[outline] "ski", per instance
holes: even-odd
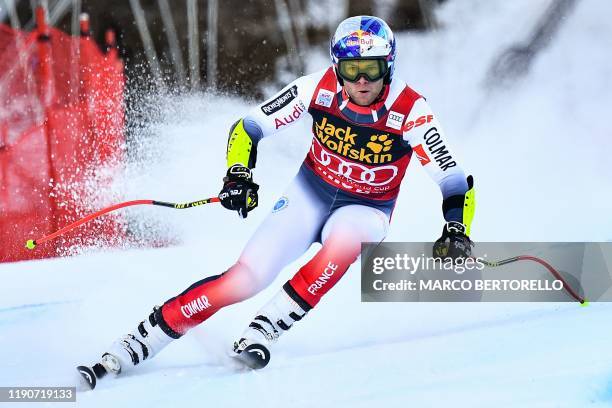
[[[250,344],[240,351],[237,343],[235,343],[234,352],[235,353],[234,358],[250,368],[256,370],[264,368],[269,363],[270,359],[270,353],[267,347],[261,344],[254,343]]]
[[[107,371],[101,363],[95,363],[92,367],[84,366],[77,366],[76,368],[82,380],[83,387],[78,387],[85,390],[92,390],[97,386],[97,381],[107,375]]]
[[[104,353],[99,363],[95,363],[92,367],[86,366],[77,366],[76,368],[79,373],[82,380],[81,382],[83,386],[79,388],[83,390],[91,390],[95,389],[97,382],[109,373],[116,375],[121,374],[121,367],[118,359],[109,353]]]

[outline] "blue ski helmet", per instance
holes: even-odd
[[[340,84],[343,84],[343,80],[338,74],[338,61],[342,59],[374,58],[381,57],[385,59],[387,66],[387,73],[384,79],[385,84],[390,83],[392,79],[394,70],[394,63],[396,56],[396,47],[394,35],[385,21],[377,17],[369,16],[356,16],[343,20],[337,28],[330,42],[330,55]]]

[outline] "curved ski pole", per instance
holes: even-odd
[[[515,262],[524,260],[528,260],[536,262],[540,264],[546,268],[556,279],[561,281],[565,290],[576,300],[583,306],[588,306],[588,301],[582,297],[575,291],[572,288],[568,283],[555,268],[545,261],[539,258],[533,256],[527,255],[520,255],[514,257],[492,262],[480,259],[486,267],[496,267]]]
[[[174,203],[152,200],[136,200],[123,202],[102,209],[78,220],[73,223],[66,226],[55,232],[35,240],[28,240],[26,243],[26,248],[32,250],[38,245],[54,239],[59,236],[103,215],[122,208],[139,205],[153,205],[167,207],[177,209],[186,209],[220,201],[218,197],[214,197],[186,203]]]

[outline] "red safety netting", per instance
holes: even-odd
[[[114,175],[123,161],[124,151],[124,107],[123,98],[125,82],[122,63],[114,49],[105,55],[88,36],[74,37],[40,23],[38,31],[30,33],[17,31],[0,24],[0,262],[50,257],[63,254],[78,244],[95,244],[115,242],[126,234],[116,215],[82,227],[53,242],[48,242],[31,251],[24,247],[26,240],[39,238],[75,221],[105,203],[100,200],[100,192],[110,188]]]

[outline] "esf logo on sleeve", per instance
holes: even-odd
[[[270,102],[266,104],[261,107],[262,112],[268,116],[273,114],[281,109],[286,106],[297,97],[297,85],[295,85],[274,99]]]

